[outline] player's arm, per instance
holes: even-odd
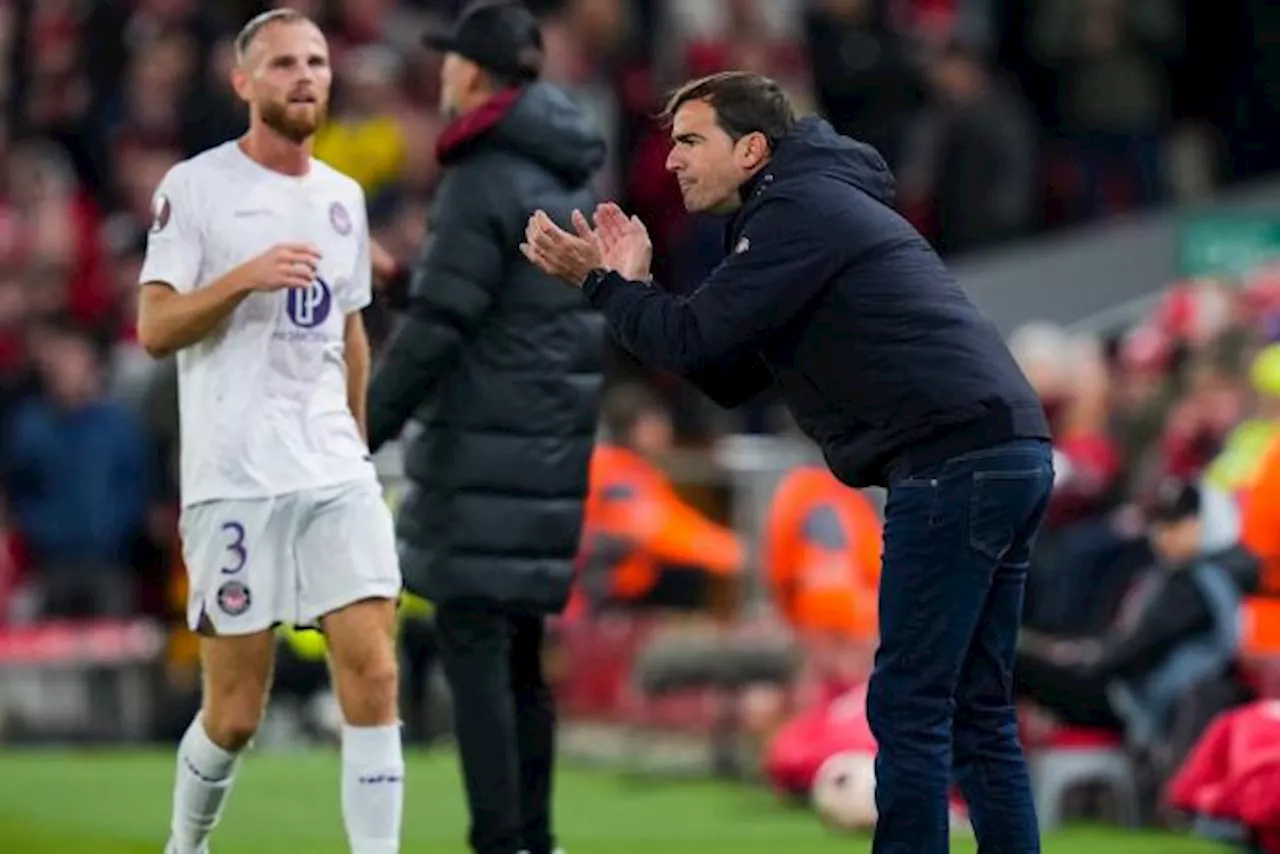
[[[202,340],[221,324],[251,291],[243,276],[228,275],[208,287],[188,293],[179,293],[172,283],[161,281],[148,281],[143,284],[139,300],[137,332],[140,343],[152,358],[163,358]]]
[[[195,288],[202,259],[203,240],[196,219],[198,206],[186,186],[183,174],[176,167],[165,176],[153,199],[154,216],[140,277],[142,288],[139,299],[138,334],[140,343],[155,359],[166,356],[200,341],[214,331],[252,291],[307,286],[312,280],[319,256],[313,248],[296,244],[282,244],[245,263],[205,287]]]
[[[583,289],[593,306],[602,312],[623,346],[645,362],[689,377],[715,371],[721,366],[736,364],[793,319],[821,292],[839,270],[844,254],[833,250],[828,223],[798,200],[782,197],[764,202],[745,225],[740,243],[697,290],[687,297],[670,294],[659,288],[627,280],[616,273],[590,278]]]
[[[363,440],[368,441],[367,403],[371,358],[371,348],[362,313],[373,301],[373,277],[379,275],[384,264],[395,261],[370,235],[366,207],[362,192],[356,189],[359,199],[355,207],[358,231],[358,254],[354,276],[338,293],[338,300],[344,315],[344,357],[349,409]]]
[[[140,343],[152,357],[161,358],[199,342],[215,331],[251,292],[289,287],[306,288],[313,280],[319,256],[313,248],[299,244],[281,244],[238,267],[204,288],[182,292],[181,285],[168,278],[145,277],[139,299],[138,334]]]
[[[367,418],[367,398],[371,361],[370,346],[362,314],[357,310],[346,315],[344,334],[344,356],[347,372],[348,399],[350,408],[361,435],[368,442]]]
[[[412,273],[405,321],[376,364],[370,383],[368,412],[370,448],[375,451],[384,443],[397,436],[414,411],[429,397],[450,368],[463,341],[467,340],[488,312],[506,273],[525,216],[504,188],[473,163],[460,166],[441,187],[434,209],[442,211]]]

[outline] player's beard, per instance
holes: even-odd
[[[327,113],[327,105],[318,101],[313,105],[314,111],[304,118],[291,116],[289,111],[290,103],[286,102],[266,102],[261,105],[260,114],[263,122],[285,138],[299,144],[312,137],[323,123]]]

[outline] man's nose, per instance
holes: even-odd
[[[683,164],[681,160],[677,155],[677,151],[673,148],[666,158],[665,166],[666,170],[673,173],[677,173],[683,168]]]

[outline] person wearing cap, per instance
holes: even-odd
[[[430,212],[430,233],[412,272],[406,319],[374,369],[368,400],[369,445],[375,452],[415,420],[403,454],[408,486],[396,518],[405,587],[434,603],[440,655],[455,703],[456,732],[471,816],[470,845],[477,854],[551,854],[550,801],[555,715],[541,665],[544,618],[564,608],[572,584],[603,382],[604,325],[580,294],[568,290],[521,258],[517,246],[529,214],[540,208],[568,223],[570,211],[596,203],[590,181],[604,161],[604,141],[586,115],[560,90],[538,79],[545,52],[537,20],[517,2],[484,2],[468,5],[451,28],[426,35],[426,46],[443,54],[440,103],[451,120],[438,141],[442,176]]]
[[[1236,546],[1211,551],[1204,546],[1202,491],[1194,482],[1171,478],[1161,483],[1144,503],[1143,510],[1157,565],[1133,586],[1112,628],[1099,639],[1055,638],[1023,632],[1015,670],[1017,693],[1050,709],[1063,723],[1123,730],[1130,744],[1145,749],[1170,738],[1179,702],[1195,687],[1230,678],[1237,647],[1240,605],[1258,585],[1259,562],[1253,554]]]

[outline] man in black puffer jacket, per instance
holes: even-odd
[[[570,211],[595,203],[589,180],[604,161],[604,144],[588,119],[560,90],[536,81],[543,57],[538,23],[519,3],[485,2],[466,8],[452,32],[427,36],[427,46],[443,51],[442,100],[456,117],[440,139],[439,156],[444,170],[430,216],[428,240],[414,272],[406,323],[389,345],[371,382],[368,417],[371,450],[394,438],[411,417],[422,430],[409,438],[404,467],[411,485],[399,509],[397,527],[405,585],[435,603],[441,656],[455,698],[458,738],[472,817],[471,844],[475,852],[549,854],[554,847],[548,815],[555,711],[540,666],[544,615],[561,610],[571,587],[602,384],[604,324],[579,293],[564,288],[523,259],[516,248],[529,213],[541,207],[567,224]]]

